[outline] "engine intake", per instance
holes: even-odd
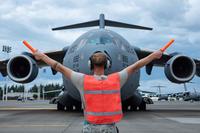
[[[9,78],[14,81],[20,83],[27,83],[31,82],[37,77],[38,73],[38,67],[36,62],[30,57],[26,55],[18,55],[20,56],[16,56],[10,59],[7,65],[7,70]]]
[[[165,64],[165,74],[168,79],[172,82],[177,83],[182,83],[190,81],[194,76],[196,72],[196,65],[194,61],[194,60],[189,57],[182,55],[177,55],[173,57]]]

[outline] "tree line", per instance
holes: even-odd
[[[41,85],[35,85],[37,84],[33,85],[29,90],[28,88],[29,92],[38,93],[38,91],[40,91],[40,95],[41,99],[43,96],[43,92],[42,92],[44,88],[44,90],[45,92],[50,91],[57,90],[61,90],[63,89],[63,85],[57,84],[55,84],[51,83],[53,84],[48,84],[44,85],[40,84]],[[4,88],[4,94],[6,90],[7,89],[9,93],[12,92],[22,92],[23,94],[25,87],[24,85],[13,85],[9,86],[5,85],[2,87],[0,87],[0,99],[2,99],[3,91]],[[45,99],[50,99],[54,97],[59,96],[57,95],[61,92],[53,92],[49,93],[45,93]]]

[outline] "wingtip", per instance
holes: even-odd
[[[57,29],[55,28],[50,29],[53,31],[54,31]]]

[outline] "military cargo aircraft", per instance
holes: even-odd
[[[51,30],[62,30],[88,27],[99,26],[99,28],[91,30],[83,34],[70,45],[65,47],[61,50],[52,52],[45,53],[50,57],[54,59],[75,71],[87,74],[93,74],[88,66],[88,61],[92,54],[97,51],[102,51],[107,54],[111,63],[111,67],[105,70],[106,75],[115,72],[117,72],[152,53],[152,51],[143,50],[137,47],[130,43],[123,37],[117,33],[111,30],[105,29],[105,26],[124,28],[136,29],[145,30],[152,30],[152,28],[124,23],[105,19],[103,14],[101,14],[99,20],[96,20],[54,28]],[[162,58],[158,60],[153,61],[146,66],[146,73],[150,75],[152,71],[153,66],[164,67],[165,74],[168,79],[172,82],[177,83],[184,83],[190,81],[195,75],[199,77],[200,75],[200,60],[191,58],[185,55],[176,53],[170,54],[163,54]],[[9,59],[0,61],[0,71],[3,76],[9,76],[9,78],[15,82],[20,83],[27,83],[31,82],[36,78],[38,73],[38,69],[47,65],[40,61],[35,60],[31,53],[25,53],[16,56]],[[140,75],[140,70],[132,74],[121,90],[122,106],[124,110],[146,110],[146,103],[142,96],[136,91],[139,85]],[[81,110],[81,100],[80,95],[78,91],[75,87],[68,79],[63,76],[63,81],[64,87],[62,95],[59,95],[57,106],[57,110]],[[52,73],[54,74],[58,73],[52,69]]]
[[[195,91],[196,92],[184,92],[183,96],[183,100],[186,101],[200,101],[200,93]]]

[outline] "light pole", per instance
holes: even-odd
[[[2,101],[4,101],[4,96],[5,92],[4,91],[4,87],[2,87],[2,94],[3,92],[2,97]]]
[[[183,82],[184,86],[184,91],[187,92],[188,90],[185,82],[184,84]],[[189,82],[186,83],[196,83],[191,81]]]
[[[43,86],[42,88],[43,98],[43,102],[44,100],[44,96],[45,90]]]
[[[161,97],[161,88],[166,88],[166,86],[163,86],[160,85],[156,86],[151,86],[154,87],[158,88],[159,94]]]
[[[9,57],[9,53],[13,52],[12,51],[12,47],[11,46],[3,45],[2,48],[2,52],[5,53],[6,53],[6,59],[10,58]],[[5,89],[6,95],[5,93],[6,97],[5,95],[6,98],[6,102],[7,100],[7,95],[8,91],[7,86],[7,79],[5,76],[5,80],[6,90]],[[4,97],[4,92],[3,95]],[[3,97],[3,99],[4,99],[4,98]]]
[[[38,100],[40,100],[40,88],[38,86]]]

